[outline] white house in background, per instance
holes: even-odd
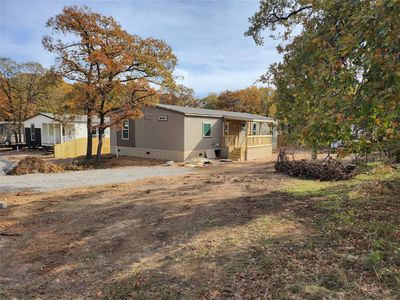
[[[87,116],[83,115],[74,116],[68,115],[57,116],[50,113],[38,113],[24,121],[25,135],[25,142],[30,147],[52,147],[56,144],[63,143],[74,139],[87,138]],[[99,120],[95,117],[92,124],[95,126],[99,124]],[[107,137],[110,135],[108,127],[105,131],[104,136]],[[98,130],[93,128],[93,136],[97,136]]]

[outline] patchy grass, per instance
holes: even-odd
[[[7,298],[17,297],[70,298],[139,299],[218,299],[223,298],[256,299],[396,299],[400,293],[400,173],[378,165],[371,165],[368,172],[349,181],[323,182],[290,178],[274,172],[272,164],[233,164],[221,169],[203,169],[198,174],[171,179],[153,179],[123,186],[101,187],[67,193],[63,192],[40,195],[21,195],[11,199],[10,211],[0,216],[3,229],[20,233],[21,237],[15,237],[2,244],[4,250],[0,262],[0,267],[7,275],[0,278],[0,296]]]
[[[257,298],[286,299],[299,298],[316,299],[339,298],[364,299],[368,298],[383,299],[395,299],[400,293],[400,192],[400,177],[398,173],[382,166],[375,166],[369,173],[361,175],[352,181],[332,183],[293,179],[272,195],[264,196],[263,201],[271,201],[270,197],[279,202],[274,207],[245,225],[228,227],[210,230],[189,243],[175,247],[169,256],[152,268],[147,262],[136,269],[135,274],[113,286],[107,286],[105,298],[114,299],[131,295],[145,298],[194,297],[217,298]],[[214,273],[212,277],[202,276],[210,273],[203,268],[211,268]],[[252,200],[258,204],[259,197]]]

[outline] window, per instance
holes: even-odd
[[[127,140],[129,140],[129,122],[127,119],[126,122],[125,120],[123,124],[122,135],[122,139]]]
[[[158,121],[167,121],[168,120],[167,116],[163,115],[164,116],[158,116]]]
[[[97,129],[96,128],[92,128],[92,136],[95,137],[97,136]]]
[[[242,122],[241,125],[241,132],[246,132],[246,122]]]
[[[211,137],[211,123],[207,122],[204,122],[203,125],[203,137]]]
[[[256,135],[257,133],[257,123],[253,123],[252,126],[252,135]]]
[[[35,124],[31,124],[30,128],[31,126],[30,133],[31,137],[31,141],[35,141]]]

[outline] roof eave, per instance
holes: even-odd
[[[184,115],[189,116],[203,117],[208,118],[223,118],[223,115],[217,115],[213,116],[204,114],[188,113],[183,113]]]

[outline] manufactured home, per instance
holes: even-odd
[[[126,120],[121,130],[111,129],[111,153],[123,155],[154,158],[167,160],[182,161],[199,157],[210,158],[229,158],[233,160],[239,160],[268,159],[272,154],[272,129],[275,122],[274,118],[245,113],[195,108],[171,105],[160,104],[152,107],[144,107],[143,112],[143,118],[135,120]]]
[[[50,113],[38,113],[24,121],[25,133],[25,142],[30,147],[54,147],[55,144],[61,144],[69,141],[83,138],[87,138],[87,116],[72,116],[68,115],[56,116]],[[109,129],[107,129],[104,134],[105,138],[109,136]],[[94,126],[98,125],[98,120],[93,120]],[[93,134],[97,136],[97,129],[94,129]]]

